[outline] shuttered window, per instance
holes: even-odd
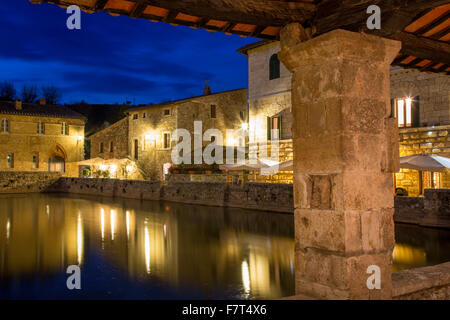
[[[282,119],[281,115],[276,117],[267,117],[267,136],[268,140],[277,140],[281,139],[281,129]]]
[[[420,127],[420,98],[421,97],[417,96],[413,98],[403,98],[391,100],[391,118],[393,114],[397,119],[398,127]]]
[[[273,54],[270,59],[269,66],[269,80],[280,78],[280,62],[277,54]]]

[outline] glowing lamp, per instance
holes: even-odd
[[[249,127],[248,123],[242,123],[242,125],[241,126],[244,131],[247,131]]]
[[[108,169],[108,166],[103,164],[104,165],[101,165],[99,166],[100,170],[105,171]]]

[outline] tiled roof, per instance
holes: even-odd
[[[65,118],[87,120],[84,116],[74,111],[69,108],[64,106],[54,105],[44,105],[28,103],[22,103],[22,109],[18,111],[15,107],[15,101],[0,101],[0,114],[7,114],[27,116],[39,116],[46,117]]]

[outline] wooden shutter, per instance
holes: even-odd
[[[412,117],[411,122],[411,126],[414,127],[420,127],[420,96],[417,96],[413,98],[413,99],[411,107],[411,115]]]
[[[271,140],[271,118],[269,117],[267,117],[267,140]]]
[[[279,132],[278,139],[281,140],[282,134],[282,117],[280,114],[278,122],[278,126],[279,128],[278,127]]]
[[[391,99],[391,111],[390,118],[395,118],[395,113],[396,115],[395,109],[396,105],[395,107],[396,103],[395,105],[395,99]]]

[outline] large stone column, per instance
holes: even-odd
[[[292,91],[294,170],[295,229],[296,237],[296,293],[327,299],[391,299],[392,253],[395,241],[394,237],[392,172],[398,169],[398,136],[395,120],[390,118],[390,64],[400,49],[401,43],[374,36],[341,30],[335,30],[311,40],[300,42],[301,26],[293,24],[282,29],[280,59],[293,74]],[[367,273],[368,266],[377,265],[381,271],[381,289],[368,290],[367,280],[372,275]]]

